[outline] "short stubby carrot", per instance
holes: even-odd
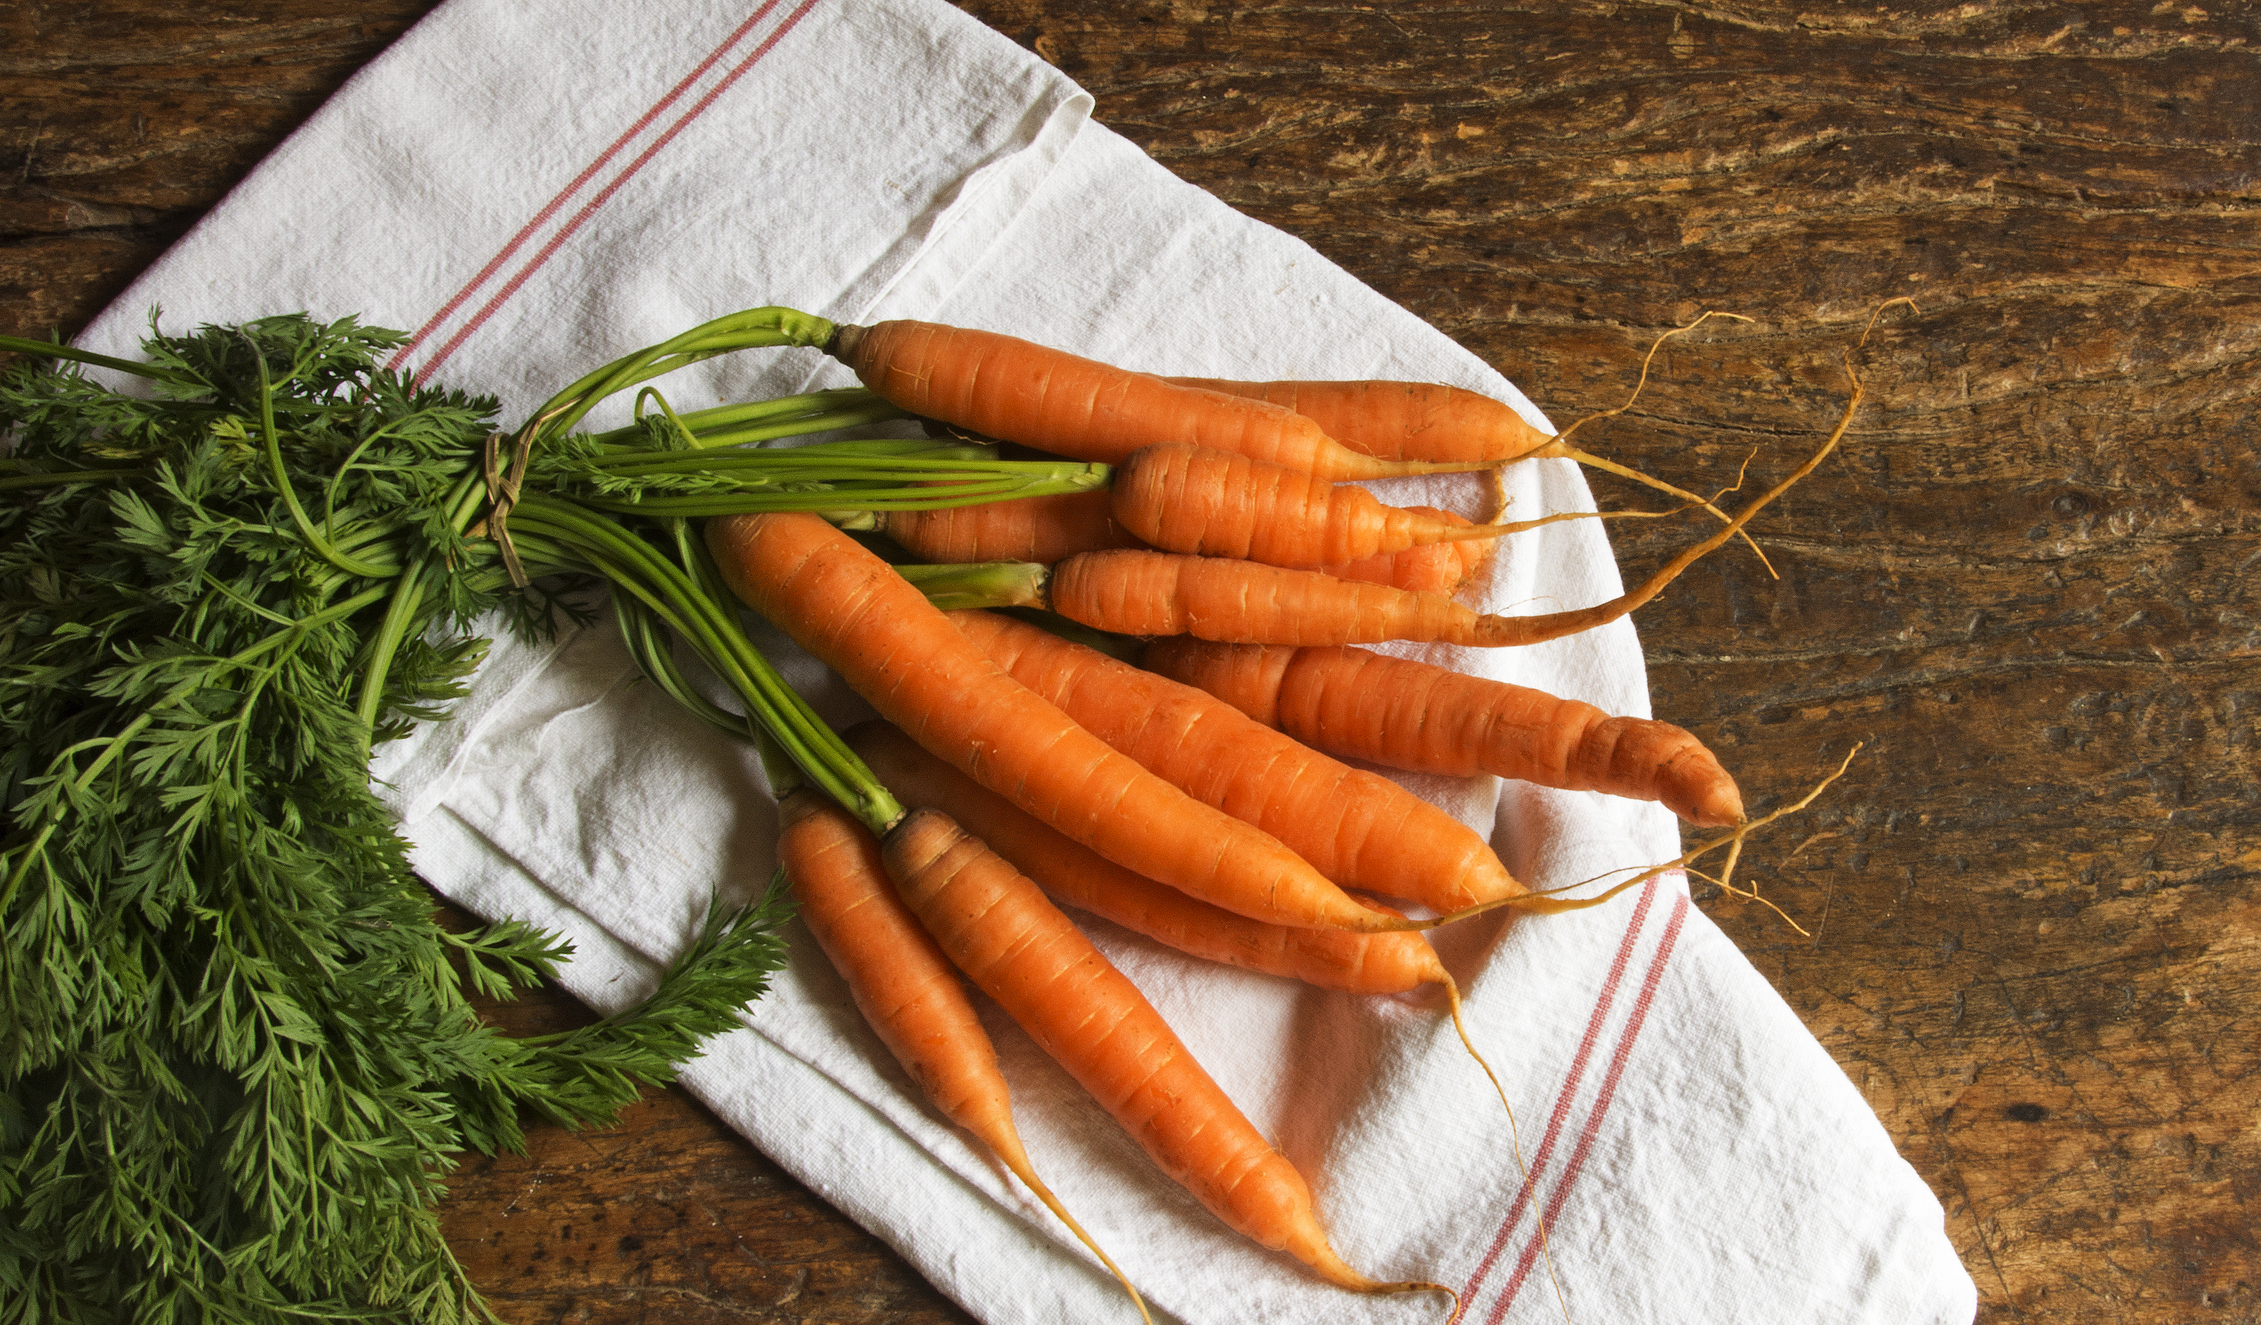
[[[1042,823],[925,750],[888,723],[872,721],[848,730],[844,738],[888,787],[910,804],[942,810],[1060,901],[1196,957],[1343,992],[1375,995],[1400,993],[1450,980],[1429,942],[1418,932],[1366,933],[1270,925],[1211,906],[1108,861]]]
[[[808,788],[790,791],[779,803],[781,832],[777,851],[800,916],[847,985],[853,1001],[883,1043],[938,1111],[986,1145],[1123,1283],[1144,1319],[1152,1322],[1134,1286],[1036,1174],[1013,1120],[1009,1091],[990,1041],[952,963],[893,889],[878,840],[855,819]]]
[[[1174,383],[1275,403],[1313,420],[1323,431],[1354,450],[1386,459],[1505,462],[1545,447],[1552,440],[1505,403],[1476,392],[1440,384],[1380,380],[1245,382],[1174,376]]]
[[[1528,891],[1511,876],[1482,837],[1435,805],[1378,774],[1356,769],[1248,716],[1206,692],[1121,662],[1018,620],[985,612],[950,613],[961,630],[1012,676],[1116,748],[1194,797],[1273,834],[1336,883],[1417,902],[1444,914]]]
[[[1684,728],[1651,719],[1611,715],[1591,704],[1353,647],[1303,648],[1212,643],[1182,638],[1155,641],[1144,651],[1144,666],[1216,696],[1252,718],[1332,753],[1389,767],[1454,776],[1488,773],[1567,790],[1592,791],[1659,802],[1699,826],[1729,826],[1745,818],[1739,789],[1713,753]]]
[[[923,511],[897,510],[880,514],[880,530],[923,561],[944,564],[1013,561],[1049,564],[1080,552],[1145,545],[1113,519],[1111,492],[1104,488],[1084,492],[1010,500]]]
[[[1122,755],[1004,674],[891,566],[816,515],[793,513],[732,516],[709,521],[705,536],[724,580],[740,598],[840,675],[880,713],[924,746],[1064,833],[1126,867],[1230,910],[1277,923],[1365,930],[1405,929],[1407,922],[1371,912],[1269,835],[1191,798]]]
[[[1431,518],[1413,509],[1387,506],[1362,487],[1337,484],[1302,471],[1229,452],[1181,444],[1161,444],[1140,449],[1116,465],[1111,482],[1113,516],[1124,529],[1146,544],[1166,551],[1246,559],[1279,566],[1313,568],[1434,543],[1498,537],[1506,528]]]
[[[1141,447],[1161,442],[1186,442],[1254,456],[1331,478],[1349,480],[1478,467],[1472,464],[1384,461],[1343,447],[1306,416],[1268,402],[1183,386],[1003,334],[900,319],[867,327],[840,325],[826,350],[854,370],[865,386],[901,409],[992,438],[1082,460],[1115,463]]]
[[[961,971],[1021,1025],[1142,1147],[1162,1170],[1229,1226],[1267,1248],[1286,1251],[1336,1285],[1367,1293],[1430,1289],[1431,1283],[1380,1283],[1352,1269],[1332,1250],[1304,1177],[1258,1133],[1144,997],[1044,895],[1040,888],[940,810],[915,809],[883,839],[888,867],[905,900]]]

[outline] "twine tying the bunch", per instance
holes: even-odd
[[[501,433],[490,433],[483,446],[482,467],[489,504],[487,515],[471,532],[482,533],[497,544],[507,572],[514,586],[522,590],[530,585],[530,578],[525,572],[508,532],[507,516],[517,501],[527,468],[536,424],[530,423],[516,438],[507,472],[500,466]]]

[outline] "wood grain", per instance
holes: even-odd
[[[1752,880],[1811,934],[1717,892],[1702,899],[1864,1092],[1907,1157],[1939,1193],[1989,1322],[2260,1321],[2261,1007],[2261,639],[2261,419],[2261,21],[2247,4],[1387,3],[1350,6],[970,0],[963,7],[1090,88],[1101,120],[1228,204],[1297,235],[1495,364],[1562,422],[1622,404],[1654,339],[1706,309],[1742,314],[1668,341],[1636,406],[1581,435],[1589,445],[1693,487],[1778,475],[1819,440],[1844,404],[1848,353],[1869,391],[1842,453],[1759,522],[1778,580],[1740,550],[1704,562],[1639,617],[1657,710],[1714,743],[1760,809],[1797,793],[1859,741],[1865,749],[1838,788],[1753,850]],[[426,3],[121,0],[98,9],[27,3],[0,16],[0,282],[7,331],[74,330]],[[675,1091],[597,1135],[537,1134],[530,1156],[467,1164],[446,1215],[460,1253],[512,1320],[962,1321],[965,1316]],[[1662,563],[1687,529],[1618,526],[1628,576]],[[512,1015],[572,1016],[560,995]],[[1633,489],[1598,479],[1604,501],[1638,501]]]

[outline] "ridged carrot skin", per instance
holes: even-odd
[[[1435,543],[1492,536],[1485,527],[1430,518],[1411,509],[1387,506],[1362,487],[1336,484],[1303,471],[1238,454],[1182,444],[1162,444],[1139,449],[1116,466],[1111,483],[1114,520],[1146,545],[1172,552],[1246,559],[1283,567],[1314,568]]]
[[[1350,1268],[1331,1248],[1304,1179],[1251,1125],[1143,996],[1026,877],[939,811],[918,808],[906,816],[883,840],[889,869],[904,898],[962,972],[1004,1009],[1143,1147],[1158,1166],[1229,1226],[1267,1248],[1287,1251],[1332,1283],[1367,1293],[1429,1286],[1378,1283]]]
[[[1588,607],[1528,616],[1482,614],[1443,595],[1403,591],[1387,586],[1340,581],[1323,573],[1240,560],[1129,549],[1080,554],[1056,565],[1049,580],[1047,596],[1054,611],[1096,629],[1145,636],[1188,634],[1217,641],[1307,645],[1375,643],[1388,641],[1439,642],[1474,647],[1501,647],[1540,643],[1599,627],[1644,605],[1695,561],[1741,531],[1750,518],[1827,456],[1827,447],[1708,539],[1678,554],[1638,587]]]
[[[705,536],[724,579],[739,597],[845,679],[875,710],[927,748],[1060,831],[1134,871],[1241,914],[1281,924],[1373,931],[1403,928],[1405,922],[1370,912],[1272,837],[1192,799],[1123,756],[1007,676],[890,566],[818,516],[796,513],[734,516],[709,521]]]
[[[1489,646],[1539,642],[1600,623],[1584,612],[1517,618],[1484,615],[1443,595],[1399,590],[1392,586],[1338,580],[1321,572],[1274,567],[1245,561],[1136,550],[1114,550],[1077,555],[1056,565],[1048,586],[1052,610],[1093,628],[1140,636],[1188,635],[1220,641],[1291,644],[1352,644],[1403,640]]]
[[[1694,735],[1671,723],[1609,714],[1591,704],[1362,649],[1227,645],[1182,638],[1153,641],[1143,663],[1156,672],[1208,692],[1256,720],[1337,755],[1391,767],[1454,776],[1488,773],[1552,787],[1658,801],[1698,826],[1728,826],[1745,818],[1739,789],[1713,753]]]
[[[1145,545],[1116,522],[1112,513],[1113,494],[1105,488],[1085,492],[993,502],[927,511],[892,511],[884,514],[881,530],[923,561],[942,564],[1015,561],[1050,564],[1080,552]]]
[[[890,724],[869,721],[845,733],[846,741],[905,803],[942,810],[1062,903],[1125,927],[1192,956],[1344,992],[1375,995],[1400,993],[1449,979],[1427,939],[1414,932],[1370,934],[1271,925],[1227,912],[1126,870],[1066,838],[917,745]]]
[[[991,437],[1074,458],[1113,464],[1141,447],[1162,442],[1185,442],[1243,453],[1337,480],[1367,479],[1465,466],[1383,461],[1339,445],[1312,420],[1289,409],[1259,400],[1182,386],[1007,335],[900,319],[865,327],[841,325],[827,351],[853,369],[865,386],[904,410]]]
[[[801,917],[848,985],[854,1001],[876,1033],[941,1114],[987,1143],[1016,1174],[1031,1167],[1012,1119],[1009,1092],[991,1045],[954,966],[892,890],[878,840],[853,818],[811,790],[797,790],[779,802],[781,829],[778,851]]]
[[[1324,565],[1316,568],[1331,578],[1388,585],[1401,589],[1449,595],[1482,573],[1497,545],[1497,540],[1472,539],[1421,545],[1390,553],[1377,554],[1351,562]],[[1447,523],[1465,526],[1473,522],[1455,513],[1432,507],[1410,507],[1405,509]]]
[[[1296,381],[1244,382],[1173,376],[1174,383],[1265,401],[1304,415],[1345,446],[1380,458],[1500,462],[1514,459],[1547,445],[1553,439],[1528,423],[1506,403],[1465,389],[1436,384],[1387,381]]]
[[[894,889],[879,841],[857,820],[810,789],[791,790],[779,803],[781,830],[778,852],[800,915],[848,987],[858,1010],[938,1111],[981,1141],[1121,1282],[1147,1325],[1153,1323],[1134,1285],[1038,1177],[1013,1122],[1008,1088],[991,1043],[951,961]]]
[[[880,529],[921,560],[941,564],[1017,561],[1051,564],[1083,552],[1147,546],[1114,520],[1111,490],[1096,489],[1086,492],[986,503],[928,511],[892,511],[879,516]],[[1467,539],[1416,546],[1320,568],[1334,577],[1447,594],[1481,570],[1495,545],[1495,539]],[[1427,519],[1463,528],[1471,523],[1464,517],[1432,507],[1405,508]]]
[[[1849,428],[1861,396],[1858,384],[1845,412],[1822,446],[1705,540],[1679,552],[1634,589],[1588,607],[1529,616],[1511,617],[1478,613],[1440,595],[1412,593],[1334,579],[1323,574],[1231,559],[1124,550],[1082,554],[1058,564],[1048,590],[1054,611],[1097,629],[1144,636],[1185,635],[1224,642],[1336,645],[1402,640],[1493,647],[1540,643],[1604,625],[1644,605],[1697,560],[1739,534],[1756,515],[1826,460]]]
[[[1412,900],[1443,914],[1525,893],[1481,837],[1438,807],[1380,775],[1351,767],[1253,718],[1202,690],[1126,664],[1022,622],[984,612],[950,613],[959,628],[1007,672],[1104,740],[1187,793],[1277,837],[1326,876],[1344,886]]]

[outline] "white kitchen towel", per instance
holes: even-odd
[[[732,309],[779,302],[848,322],[917,315],[1009,331],[1143,369],[1224,376],[1392,377],[1454,382],[1538,411],[1484,364],[1293,239],[1231,212],[1088,119],[1090,99],[1056,71],[938,0],[692,0],[660,8],[584,0],[449,0],[362,72],[85,332],[88,348],[130,354],[154,309],[168,331],[296,309],[414,331],[400,364],[501,397],[510,422],[585,369]],[[1088,927],[1262,1129],[1311,1177],[1338,1250],[1375,1277],[1435,1279],[1461,1292],[1462,1320],[1961,1322],[1974,1315],[1974,1290],[1943,1230],[1942,1212],[1847,1079],[1670,875],[1587,912],[1517,921],[1487,916],[1437,939],[1516,1108],[1517,1132],[1431,999],[1360,999],[1192,962],[1098,921]],[[429,880],[471,910],[553,926],[576,944],[564,983],[600,1010],[632,1001],[689,933],[712,889],[746,895],[772,870],[773,805],[750,754],[668,707],[601,624],[539,646],[500,641],[456,715],[382,751],[375,771]],[[797,928],[792,969],[683,1078],[717,1113],[989,1323],[1128,1319],[1120,1289],[1010,1179],[929,1109],[857,1018],[838,981]],[[1184,1322],[1434,1322],[1440,1299],[1353,1297],[1229,1233],[1162,1177],[1022,1034],[987,1010],[1036,1166],[1167,1317]],[[1576,883],[1674,855],[1678,830],[1656,806],[1473,779],[1407,779],[1492,838],[1509,867],[1535,887]],[[1647,688],[1632,625],[1626,622],[1534,649],[1423,651],[1451,665],[1644,714]],[[1504,550],[1481,597],[1494,610],[1539,611],[1612,597],[1620,585],[1598,521],[1523,534]],[[705,362],[659,383],[679,409],[849,380],[813,351],[760,351]],[[1512,512],[1591,508],[1574,468],[1546,461],[1508,471]],[[836,680],[766,631],[772,654],[830,718],[864,711]],[[1482,511],[1492,497],[1473,479],[1385,484],[1392,499]]]

